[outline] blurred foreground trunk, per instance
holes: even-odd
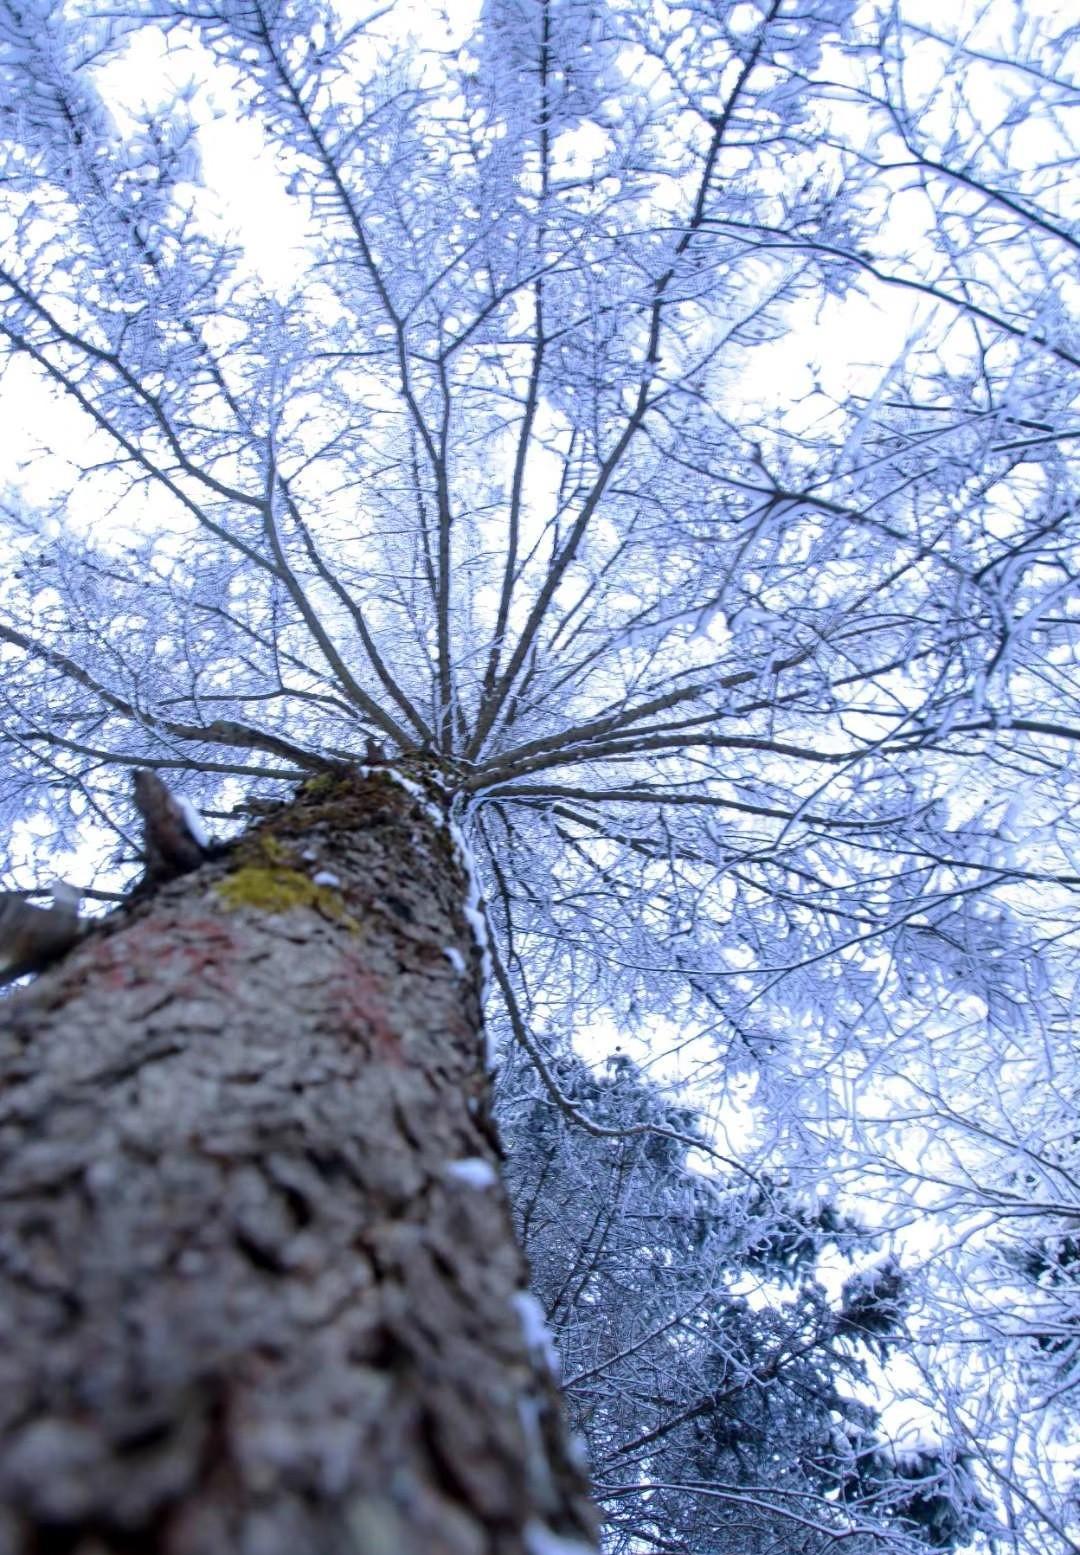
[[[568,1446],[522,1257],[514,1241],[489,1129],[476,947],[464,907],[468,882],[433,788],[378,770],[310,781],[295,802],[265,815],[229,853],[118,912],[33,985],[0,1005],[0,1555],[532,1555],[591,1550],[592,1513]]]

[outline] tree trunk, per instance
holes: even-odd
[[[31,987],[0,1005],[0,1555],[231,1555],[546,1555],[591,1549],[595,1523],[566,1435],[522,1256],[514,1242],[489,1125],[479,990],[480,960],[465,906],[468,880],[433,784],[378,768],[309,782],[294,802],[265,816],[225,855],[118,912]]]

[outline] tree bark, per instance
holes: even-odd
[[[309,781],[294,802],[268,814],[225,854],[114,914],[37,982],[0,1005],[0,1555],[534,1555],[591,1550],[596,1521],[568,1440],[502,1190],[488,1117],[477,948],[464,906],[468,881],[433,783],[381,767]]]

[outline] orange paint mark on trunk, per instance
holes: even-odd
[[[200,983],[211,984],[221,991],[231,993],[235,987],[234,971],[240,942],[228,921],[217,916],[185,917],[181,919],[150,919],[132,924],[118,934],[102,942],[96,954],[97,975],[111,988],[126,988],[161,981],[164,975],[176,992],[195,992]],[[177,961],[184,963],[178,971]]]

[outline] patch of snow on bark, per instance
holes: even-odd
[[[202,818],[189,800],[182,796],[176,795],[176,803],[182,814],[186,825],[192,837],[201,849],[209,848],[209,837],[204,824]]]
[[[510,1299],[518,1315],[526,1345],[530,1353],[541,1360],[554,1379],[558,1380],[560,1373],[559,1357],[542,1307],[536,1297],[527,1291],[517,1291]]]
[[[416,799],[425,816],[435,827],[440,829],[446,825],[446,818],[437,805],[433,804],[420,784],[391,767],[379,767],[379,771],[397,786]],[[370,772],[371,768],[360,768],[362,774]]]
[[[481,970],[481,986],[480,990],[481,1010],[486,1006],[492,979],[492,965],[486,917],[473,855],[458,824],[452,819],[449,823],[449,832],[456,857],[466,877],[467,884],[466,897],[462,909],[480,956]],[[485,1063],[489,1072],[495,1068],[495,1051],[490,1029],[484,1025]]]
[[[486,1002],[491,978],[491,961],[488,942],[487,924],[473,856],[457,823],[450,822],[451,838],[460,864],[466,876],[467,884],[466,900],[463,904],[463,912],[471,930],[481,958],[482,976],[482,1001]]]
[[[339,877],[331,871],[327,870],[319,870],[313,875],[312,880],[315,885],[331,887],[338,887],[341,883]]]
[[[466,966],[463,956],[454,946],[443,946],[442,952],[458,977],[463,977],[466,972]]]
[[[574,1432],[569,1435],[567,1442],[567,1455],[570,1462],[581,1473],[588,1476],[590,1471],[589,1457],[585,1438],[578,1432]]]
[[[524,1530],[525,1547],[529,1555],[595,1555],[594,1546],[575,1539],[556,1534],[546,1524],[534,1519],[529,1521]]]
[[[53,906],[61,910],[77,914],[80,910],[82,902],[82,894],[79,889],[67,882],[61,880],[57,880],[52,883],[50,889]]]
[[[491,1165],[481,1158],[466,1158],[460,1160],[446,1163],[443,1173],[446,1177],[460,1182],[469,1187],[476,1189],[484,1189],[494,1186],[497,1181],[496,1173]]]

